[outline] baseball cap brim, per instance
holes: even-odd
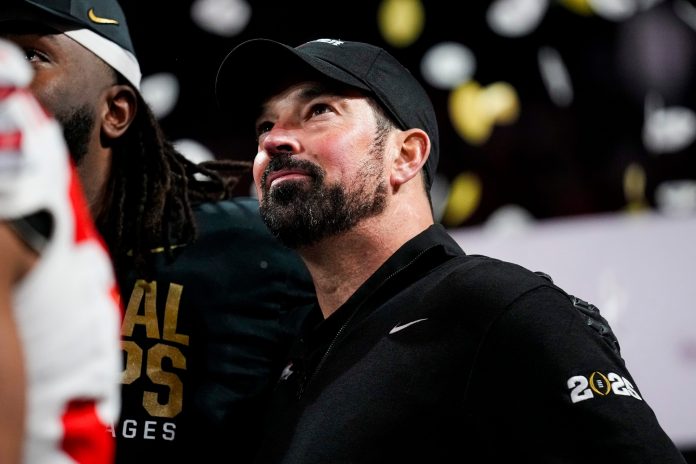
[[[216,98],[219,106],[235,120],[253,121],[260,109],[261,102],[281,89],[285,84],[296,80],[298,76],[309,77],[313,75],[320,77],[327,77],[344,84],[369,92],[369,87],[356,77],[335,65],[286,45],[269,39],[251,39],[235,47],[224,59],[218,71],[215,86]]]

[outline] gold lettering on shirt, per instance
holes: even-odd
[[[143,354],[143,350],[135,343],[131,341],[122,341],[122,349],[126,354],[126,360],[122,374],[121,382],[124,384],[130,384],[139,378],[141,374],[141,369]]]
[[[160,339],[156,309],[157,281],[149,282],[139,279],[135,284],[124,315],[121,332],[124,337],[132,337],[135,325],[142,325],[145,327],[147,338]],[[144,298],[143,314],[138,313]]]
[[[173,367],[182,369],[186,369],[186,360],[181,351],[174,347],[161,344],[157,344],[148,351],[147,370],[147,376],[156,384],[168,387],[169,391],[169,395],[159,394],[155,392],[146,391],[143,396],[143,405],[150,415],[157,417],[163,417],[172,418],[179,414],[183,407],[183,385],[178,375],[162,370],[162,360],[167,357],[171,362]],[[160,402],[160,398],[165,398],[165,401]]]
[[[128,385],[145,380],[145,384],[138,384],[137,389],[142,388],[142,406],[151,417],[174,418],[183,410],[183,396],[184,386],[179,374],[167,370],[187,370],[186,355],[174,344],[189,346],[189,335],[178,333],[178,326],[183,285],[170,282],[164,307],[160,306],[159,319],[157,309],[157,281],[147,282],[139,278],[135,283],[125,310],[121,331],[123,337],[122,348],[125,355],[124,370],[122,374],[122,383]],[[132,341],[125,338],[132,338],[138,326],[144,327],[145,338],[136,337]],[[157,341],[150,346],[152,340]]]
[[[183,286],[172,282],[170,285],[165,308],[163,335],[163,339],[166,340],[176,342],[188,346],[190,336],[176,333],[177,329],[179,311],[181,295],[183,290]]]

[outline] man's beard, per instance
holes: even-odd
[[[359,171],[354,182],[348,187],[337,183],[331,184],[324,184],[325,175],[321,168],[308,161],[296,160],[289,154],[276,155],[270,162],[262,178],[263,196],[260,206],[260,213],[266,225],[283,244],[291,248],[297,248],[315,244],[328,237],[334,236],[350,230],[362,220],[380,214],[386,207],[387,187],[383,175],[383,145],[377,142],[370,151],[372,155]],[[266,178],[269,173],[283,168],[299,168],[306,172],[310,180],[288,180],[271,189],[266,186]]]
[[[88,106],[82,106],[68,114],[67,112],[56,114],[56,118],[63,127],[63,133],[71,156],[75,164],[79,166],[87,154],[89,149],[89,144],[92,132],[95,122],[95,118]]]

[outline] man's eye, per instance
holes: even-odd
[[[32,49],[26,49],[24,53],[25,53],[25,57],[29,62],[42,61],[46,61],[46,60],[45,56],[36,50]]]
[[[330,106],[326,104],[320,103],[319,104],[315,104],[311,106],[310,112],[311,116],[316,116],[324,113],[329,112],[332,110]]]
[[[273,126],[274,125],[270,122],[265,122],[258,124],[256,128],[256,133],[257,139],[263,134],[271,130]]]

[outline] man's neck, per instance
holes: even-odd
[[[107,186],[111,170],[111,151],[103,149],[89,152],[77,165],[77,171],[84,194],[92,216],[98,223],[98,219],[104,215],[111,206],[110,199],[107,194]]]
[[[405,243],[433,223],[430,221],[406,221],[396,226],[380,218],[372,218],[363,221],[348,232],[328,238],[315,245],[298,250],[312,275],[319,304],[325,319],[337,309],[383,264]]]

